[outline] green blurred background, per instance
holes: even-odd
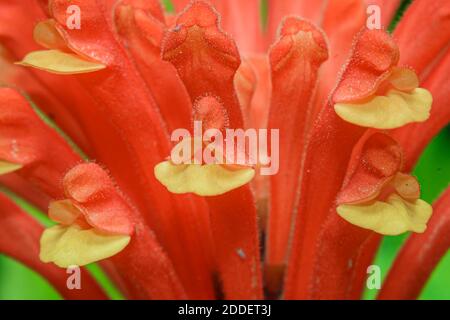
[[[428,147],[422,156],[414,172],[421,184],[422,190],[422,198],[431,203],[448,187],[450,180],[450,125],[436,137]],[[0,255],[0,299],[61,299],[61,297],[46,280],[38,274],[10,258]],[[440,263],[433,273],[421,295],[420,299],[450,299],[450,251]],[[383,277],[386,275],[395,257],[408,235],[393,237],[385,237],[376,259],[375,263],[381,267]],[[122,299],[122,296],[96,264],[89,266],[89,270],[98,280],[112,299]],[[16,198],[17,203],[46,224],[50,223],[45,217],[30,205]],[[392,30],[405,8],[410,4],[411,0],[405,0],[402,4],[395,21],[389,28]],[[365,299],[372,299],[377,295],[377,290],[367,290],[364,295]],[[172,7],[169,1],[164,0],[166,8],[171,11]],[[266,17],[266,6],[262,6],[263,16]]]

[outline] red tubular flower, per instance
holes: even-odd
[[[314,128],[307,148],[300,190],[300,201],[297,211],[293,240],[285,284],[285,298],[299,297],[307,292],[309,277],[314,259],[315,239],[320,230],[323,221],[326,217],[342,184],[345,173],[345,166],[348,162],[353,147],[366,130],[362,127],[354,126],[344,121],[337,116],[330,104],[322,112]],[[332,98],[335,103],[342,100],[362,97],[373,92],[377,82],[397,64],[398,58],[398,50],[390,37],[381,31],[365,31],[360,34],[352,52],[351,57]],[[360,97],[355,97],[351,85],[360,79],[366,79],[364,86],[357,86],[361,90]],[[321,186],[321,192],[316,192],[315,186]],[[300,272],[298,265],[304,266]],[[374,65],[370,62],[377,62],[379,65]],[[324,136],[324,129],[328,134]]]
[[[367,247],[374,236],[374,231],[381,234],[395,235],[407,231],[424,232],[428,220],[431,214],[431,207],[425,202],[419,199],[420,193],[419,185],[414,177],[402,173],[403,163],[401,147],[393,139],[386,135],[378,132],[373,133],[368,132],[358,144],[353,153],[342,189],[337,198],[337,209],[333,207],[332,212],[336,212],[351,224],[347,223],[335,214],[331,214],[323,224],[317,242],[322,245],[316,249],[312,279],[314,279],[309,288],[309,298],[324,299],[347,298],[354,298],[361,294],[360,287],[352,287],[359,283],[354,281],[354,277],[361,266],[355,265],[365,259],[365,255],[371,253]]]
[[[146,167],[159,160],[160,154],[167,154],[169,145],[168,139],[152,97],[120,45],[115,39],[114,31],[108,27],[110,18],[102,15],[103,6],[93,1],[80,1],[79,5],[82,11],[92,13],[85,16],[83,33],[68,29],[65,24],[66,3],[62,1],[51,1],[51,14],[56,21],[55,27],[77,60],[87,61],[100,60],[107,68],[97,72],[78,75],[77,78],[85,89],[102,106],[94,111],[94,116],[98,116],[94,124],[91,119],[88,125],[93,129],[91,137],[101,145],[97,150],[101,158],[117,176],[118,181],[129,196],[133,198],[143,212],[148,212],[144,216],[167,248],[171,257],[176,261],[175,265],[193,297],[213,297],[213,288],[211,270],[210,245],[209,234],[206,227],[202,228],[206,221],[204,207],[200,202],[197,206],[189,195],[183,198],[187,201],[180,199],[172,199],[169,193],[156,191],[163,189]],[[33,55],[28,55],[22,62],[55,72],[66,69],[65,65],[37,65]],[[81,65],[70,63],[79,70],[70,69],[69,73],[93,71],[90,66],[80,61]],[[80,111],[87,119],[91,114],[91,110],[84,108]],[[129,162],[132,158],[134,179],[130,179]],[[110,91],[121,92],[119,99],[110,95]],[[146,141],[155,141],[155,146],[141,147],[146,145]],[[92,46],[91,38],[96,38],[97,45]],[[100,136],[95,136],[93,126],[95,126]],[[200,227],[198,232],[186,231]],[[170,217],[174,214],[179,215],[175,220]],[[183,249],[178,243],[184,242]],[[170,209],[171,205],[179,209]],[[174,227],[174,221],[179,223]],[[130,93],[126,94],[127,87]],[[109,146],[105,141],[110,141]],[[154,190],[149,192],[142,190]]]
[[[394,36],[397,40],[401,53],[400,62],[413,67],[417,72],[420,78],[424,80],[423,87],[429,90],[433,96],[433,105],[430,118],[426,122],[418,124],[411,124],[393,131],[392,135],[401,145],[405,155],[405,171],[410,172],[418,160],[419,156],[433,136],[449,123],[449,115],[444,96],[448,96],[449,89],[447,76],[445,71],[448,67],[448,60],[441,57],[447,56],[446,51],[447,44],[445,40],[448,36],[447,32],[450,21],[448,13],[449,7],[436,2],[430,7],[428,1],[416,0],[407,11],[395,31]],[[366,276],[366,270],[373,260],[381,240],[380,236],[374,235],[359,250],[365,253],[355,264],[354,283],[363,283]],[[417,30],[417,23],[430,18],[433,15],[433,27]],[[355,290],[351,298],[360,298],[363,287]],[[418,36],[423,46],[416,46]],[[445,30],[436,37],[437,30]],[[433,54],[429,54],[432,50]]]
[[[218,105],[222,105],[225,113],[221,123],[228,123],[229,128],[243,128],[244,124],[242,114],[234,87],[234,77],[240,63],[240,58],[234,43],[228,36],[221,31],[218,25],[218,15],[210,5],[205,2],[200,1],[192,4],[178,17],[175,27],[167,33],[163,49],[163,57],[174,64],[189,93],[192,103],[205,96],[214,97],[218,103],[206,107],[214,115],[217,111]],[[215,197],[208,200],[210,210],[211,222],[219,269],[224,288],[225,297],[232,299],[247,298],[257,299],[262,297],[262,290],[258,238],[257,216],[252,193],[247,185],[223,195]],[[229,205],[237,206],[238,210],[234,210]],[[211,125],[219,130],[224,128]],[[240,252],[245,253],[243,258]]]
[[[57,133],[43,123],[34,112],[25,99],[12,89],[4,88],[0,90],[0,100],[5,112],[3,122],[3,148],[4,168],[12,169],[10,164],[18,164],[12,167],[20,177],[33,184],[53,198],[60,198],[65,194],[70,200],[51,202],[49,213],[51,218],[69,227],[55,227],[45,232],[41,242],[41,259],[46,262],[53,261],[61,266],[81,265],[104,258],[122,249],[125,243],[129,242],[129,237],[108,236],[111,241],[102,241],[96,233],[94,238],[86,231],[79,230],[78,226],[84,228],[88,225],[95,227],[100,232],[127,234],[132,232],[132,226],[123,222],[130,220],[122,218],[130,209],[125,209],[127,205],[120,199],[106,174],[96,165],[81,165],[68,172],[65,179],[65,192],[61,190],[60,182],[67,170],[81,160]],[[123,254],[116,257],[121,268],[127,269],[128,276],[141,273],[141,267],[150,264],[155,269],[147,279],[143,279],[149,286],[146,292],[134,292],[135,282],[128,286],[134,297],[181,298],[185,296],[183,291],[169,261],[160,248],[152,233],[139,219],[139,231],[142,235]],[[133,262],[127,258],[129,254],[140,256],[140,263]],[[71,255],[67,256],[63,253],[71,248],[70,252],[80,252],[79,256]],[[82,248],[77,246],[81,243],[91,243],[94,245]],[[98,245],[106,245],[106,253]],[[30,253],[30,259],[38,259]],[[74,222],[77,227],[70,227]],[[84,220],[78,217],[84,215]],[[156,280],[157,284],[151,284]],[[110,224],[115,221],[116,225]]]
[[[41,237],[41,246],[40,259],[45,262],[53,262],[59,266],[64,267],[71,265],[82,265],[109,257],[119,252],[111,261],[114,269],[123,283],[130,297],[137,298],[175,299],[184,298],[185,294],[171,263],[160,247],[153,233],[145,224],[143,220],[129,204],[116,188],[106,172],[96,164],[86,163],[73,168],[64,176],[63,183],[65,198],[50,203],[49,210],[49,217],[59,224],[46,230]],[[136,283],[135,278],[139,278],[140,283]],[[134,256],[139,258],[130,259]]]
[[[434,205],[434,213],[432,218],[429,223],[427,232],[423,234],[413,234],[407,241],[400,252],[387,277],[379,294],[378,299],[416,299],[425,285],[427,280],[441,259],[448,250],[450,246],[450,192],[448,189]]]
[[[266,263],[269,267],[268,276],[276,270],[283,267],[285,263],[290,227],[296,204],[297,193],[285,191],[287,190],[297,190],[302,161],[302,157],[290,157],[294,154],[301,155],[306,142],[307,124],[310,120],[313,96],[317,81],[318,68],[327,58],[327,48],[323,33],[311,24],[297,18],[290,17],[284,21],[280,30],[280,38],[270,51],[272,86],[273,93],[270,111],[268,129],[280,128],[280,134],[283,138],[280,147],[280,169],[277,175],[271,176],[270,205],[270,211],[267,234],[267,252]]]
[[[43,263],[38,259],[39,251],[39,238],[44,228],[38,222],[24,212],[3,194],[0,194],[0,206],[1,210],[0,219],[0,253],[5,254],[14,258],[33,269],[50,281],[64,298],[69,299],[106,299],[107,297],[92,278],[83,269],[83,290],[69,290],[66,285],[67,277],[66,271],[55,266]]]
[[[27,101],[19,93],[12,89],[6,88],[0,88],[0,133],[2,142],[0,148],[1,170],[1,174],[15,172],[19,175],[51,197],[58,197],[61,195],[59,185],[59,179],[69,168],[77,163],[80,159],[72,150],[68,144],[52,129],[47,126],[43,123]]]
[[[131,209],[117,192],[108,175],[101,168],[94,164],[86,164],[74,167],[64,176],[63,185],[66,199],[51,202],[49,206],[49,218],[60,224],[45,231],[41,239],[41,260],[45,262],[53,262],[61,267],[67,267],[71,265],[85,265],[111,256],[121,251],[127,246],[134,231],[134,226]],[[66,252],[72,253],[67,256]]]
[[[409,231],[425,234],[411,237],[388,278],[380,298],[415,297],[448,245],[447,228],[448,191],[435,206],[436,212],[425,231],[432,209],[420,197],[419,181],[408,175],[428,141],[450,121],[446,100],[450,89],[448,74],[449,5],[443,1],[415,0],[392,36],[383,30],[367,30],[368,5],[381,6],[381,24],[388,25],[401,1],[395,0],[268,1],[267,31],[262,26],[258,0],[173,1],[178,16],[166,16],[158,0],[71,0],[81,11],[80,29],[68,26],[67,0],[27,0],[0,2],[0,82],[23,92],[81,148],[91,162],[85,162],[64,138],[37,114],[26,99],[13,89],[0,88],[0,175],[0,183],[47,211],[56,225],[45,230],[1,195],[0,204],[7,214],[1,215],[0,251],[19,259],[50,279],[66,298],[105,298],[89,277],[87,287],[78,295],[68,292],[55,266],[84,265],[98,261],[128,299],[260,299],[264,298],[309,299],[352,299],[361,297],[367,266],[372,262],[382,235],[394,235]],[[221,150],[213,148],[195,134],[199,121],[217,146],[222,136],[228,143],[240,139],[226,136],[235,129],[280,129],[280,154],[279,173],[269,178],[256,174],[265,161],[251,162],[248,150],[231,147],[236,158],[244,155],[245,163],[228,163]],[[410,279],[404,271],[409,265],[417,283],[399,291],[395,287]],[[214,161],[195,161],[204,147]],[[191,139],[173,141],[178,128]],[[179,164],[173,156],[178,150],[187,161]],[[417,257],[411,253],[418,248],[424,253]],[[428,29],[419,22],[432,20]]]

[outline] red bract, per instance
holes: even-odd
[[[381,26],[386,27],[395,15],[401,1],[373,0],[269,0],[266,27],[262,24],[258,0],[173,1],[177,16],[166,14],[158,0],[74,0],[69,3],[80,8],[80,26],[74,28],[68,23],[67,0],[25,0],[0,2],[0,82],[16,89],[0,88],[0,166],[0,183],[44,210],[57,225],[45,230],[2,195],[0,202],[6,213],[0,251],[19,259],[48,278],[66,298],[105,298],[90,277],[79,296],[67,291],[56,266],[39,262],[38,258],[65,268],[71,264],[85,265],[97,261],[128,299],[251,299],[274,298],[299,299],[360,299],[367,273],[382,236],[411,231],[424,234],[412,236],[398,258],[379,298],[416,298],[429,275],[449,245],[445,236],[448,191],[435,206],[435,213],[425,231],[432,209],[420,197],[419,181],[409,174],[426,145],[450,120],[446,99],[449,94],[449,4],[445,1],[415,0],[391,37],[384,29],[369,30],[366,26],[368,5],[381,6]],[[269,178],[258,173],[265,163],[175,163],[170,148],[195,147],[199,136],[187,141],[171,141],[171,133],[180,128],[189,133],[200,120],[205,130],[217,130],[221,135],[233,129],[279,130],[279,172]],[[414,256],[416,248],[425,248],[422,255]],[[66,133],[61,136],[50,118]]]

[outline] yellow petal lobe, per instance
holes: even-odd
[[[246,184],[252,180],[255,174],[254,169],[249,168],[233,170],[228,169],[221,165],[216,164],[198,165],[194,164],[178,165],[174,165],[169,161],[165,161],[155,166],[154,171],[155,175],[159,182],[163,184],[169,191],[176,194],[193,193],[202,196],[215,196],[223,194],[240,187]]]
[[[384,235],[398,235],[410,231],[418,233],[423,233],[426,229],[426,225],[432,214],[432,207],[427,203],[420,199],[411,202],[404,200],[397,194],[392,194],[386,202],[378,201],[364,205],[348,205],[346,204],[338,206],[337,211],[340,216],[350,223],[363,228],[371,230]]]
[[[74,265],[83,266],[112,256],[123,250],[128,244],[130,240],[130,236],[126,235],[109,235],[99,232],[94,229],[82,229],[76,225],[66,226],[59,225],[46,229],[43,233],[40,240],[40,260],[46,263],[53,262],[58,266],[64,268]]]
[[[429,91],[418,87],[410,92],[403,92],[395,89],[388,91],[387,96],[376,96],[367,101],[359,103],[339,103],[334,105],[336,113],[344,120],[353,124],[365,127],[380,129],[391,129],[398,128],[410,123],[426,121],[429,117],[432,103],[432,97]]]
[[[86,60],[80,57],[75,54],[63,52],[59,50],[42,50],[32,52],[26,55],[22,61],[15,64],[17,64],[35,68],[57,74],[77,74],[94,72],[105,68],[106,66],[102,64]]]
[[[7,161],[1,160],[0,161],[0,175],[1,175],[13,172],[22,168],[23,166],[20,164],[12,163]]]

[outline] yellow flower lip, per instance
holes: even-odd
[[[410,123],[426,121],[430,115],[432,100],[431,94],[425,89],[418,88],[409,93],[405,93],[395,89],[391,90],[384,96],[376,96],[368,101],[361,103],[339,103],[334,106],[336,112],[343,120],[360,126],[381,129],[393,129],[398,128]]]
[[[391,194],[386,201],[376,201],[365,204],[352,205],[344,204],[337,207],[337,211],[340,216],[350,223],[363,228],[371,230],[384,235],[398,235],[410,231],[418,233],[423,233],[426,229],[426,225],[432,214],[432,207],[427,203],[420,199],[413,201],[409,201],[402,199],[398,194]]]
[[[77,225],[73,224],[68,226],[59,225],[46,229],[41,237],[40,244],[40,260],[46,263],[53,262],[58,266],[64,268],[74,265],[82,266],[104,259],[108,258],[122,251],[128,244],[131,238],[129,235],[113,235],[102,233],[94,229],[83,229]]]
[[[16,64],[35,68],[46,71],[51,73],[67,75],[94,72],[106,68],[106,66],[100,63],[86,60],[75,54],[65,52],[55,49],[49,50],[42,50],[31,52],[24,57],[22,61],[16,63]]]
[[[420,199],[420,186],[416,178],[410,175],[398,172],[393,176],[383,182],[379,189],[375,189],[376,193],[360,202],[356,202],[340,201],[337,209],[337,213],[348,222],[359,227],[371,230],[384,235],[398,235],[409,231],[420,233],[425,232],[427,223],[431,216],[433,209],[428,203]]]
[[[409,231],[421,233],[425,231],[427,223],[432,213],[432,206],[420,199],[420,184],[414,176],[402,172],[403,154],[400,145],[388,134],[374,131],[369,133],[362,138],[355,148],[347,172],[344,185],[336,199],[338,215],[351,224],[385,235],[397,235]]]
[[[24,166],[22,165],[17,163],[13,163],[8,161],[2,160],[0,160],[0,175],[8,174],[21,169]]]
[[[193,193],[200,196],[216,196],[221,195],[245,185],[253,179],[255,175],[255,170],[251,168],[235,169],[230,169],[218,164],[208,164],[204,165],[192,164],[183,164],[177,165],[173,164],[169,161],[164,161],[155,166],[154,171],[155,176],[159,182],[163,184],[170,192],[177,194]]]
[[[61,200],[51,202],[49,208],[49,217],[54,221],[61,224],[45,229],[41,237],[40,244],[40,258],[44,263],[52,262],[61,267],[66,268],[71,265],[76,265],[81,266],[113,256],[123,250],[128,244],[131,238],[129,235],[115,234],[99,231],[80,219],[82,213],[78,207],[70,200]]]
[[[410,123],[426,121],[430,116],[430,112],[433,98],[429,91],[418,87],[419,83],[417,76],[412,70],[404,68],[394,68],[392,72],[386,81],[386,84],[389,88],[385,94],[375,94],[367,98],[360,101],[346,102],[339,102],[334,105],[335,111],[339,117],[348,122],[360,126],[379,129],[393,129],[401,127]]]

